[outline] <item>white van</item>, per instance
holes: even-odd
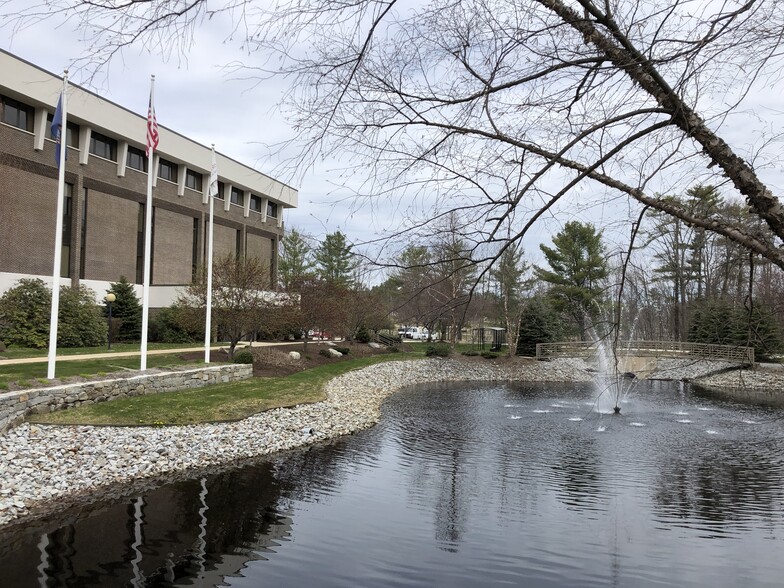
[[[427,340],[429,336],[429,332],[427,328],[421,327],[409,327],[405,329],[403,334],[403,338],[407,339],[423,341]]]

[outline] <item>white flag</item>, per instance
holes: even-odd
[[[215,198],[218,194],[218,179],[217,164],[214,149],[213,151],[212,160],[212,164],[209,183],[209,191],[208,189],[209,196]]]

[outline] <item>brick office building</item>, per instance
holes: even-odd
[[[72,84],[68,93],[66,185],[63,225],[61,285],[87,285],[101,297],[110,284],[123,276],[136,283],[141,294],[148,161],[145,155],[146,112],[139,115]],[[0,263],[0,294],[25,277],[40,277],[50,283],[53,260],[58,172],[49,127],[62,86],[62,79],[0,49]],[[196,268],[204,264],[209,223],[208,190],[211,150],[161,125],[159,151],[154,152],[153,230],[150,307],[168,306],[175,298],[177,287],[190,283]],[[283,209],[297,207],[297,190],[218,153],[219,193],[215,208],[214,247],[215,258],[227,254],[253,256],[269,262],[270,282],[274,284],[279,241],[283,233]]]

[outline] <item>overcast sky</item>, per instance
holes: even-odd
[[[343,231],[351,242],[362,243],[393,227],[392,211],[398,204],[391,197],[378,209],[359,208],[350,191],[341,185],[358,185],[362,178],[342,178],[339,162],[325,162],[307,173],[294,177],[287,171],[278,167],[279,144],[295,136],[278,108],[285,88],[282,78],[253,85],[252,81],[232,79],[222,66],[238,61],[252,63],[260,57],[244,55],[238,42],[225,39],[226,23],[210,22],[198,27],[193,44],[184,57],[174,55],[168,59],[134,48],[113,59],[107,68],[88,83],[84,83],[90,71],[71,71],[71,79],[142,115],[146,114],[150,74],[156,74],[156,113],[160,124],[208,146],[214,142],[218,151],[291,185],[299,190],[299,208],[287,212],[284,218],[288,229],[294,227],[319,239],[328,232]],[[553,209],[554,218],[545,218],[524,240],[527,256],[537,262],[538,244],[549,240],[565,221],[576,217],[596,223],[609,236],[614,229],[616,244],[628,236],[629,219],[636,217],[636,206],[620,195],[597,194],[595,185],[580,184],[563,207]],[[0,47],[56,74],[86,53],[88,45],[80,41],[81,33],[71,24],[49,19],[11,34],[8,28],[0,29]],[[752,91],[743,108],[724,121],[721,134],[742,153],[751,153],[762,144],[761,133],[778,134],[777,125],[782,115],[777,80],[764,80]],[[775,193],[779,193],[784,174],[779,163],[781,147],[766,146],[774,164],[767,169],[756,168]],[[681,177],[664,176],[663,181],[673,184],[656,186],[655,191],[683,190]],[[1,12],[8,13],[14,3],[25,7],[29,0],[1,0]]]

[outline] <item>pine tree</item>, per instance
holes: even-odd
[[[336,286],[349,287],[354,283],[353,273],[358,266],[354,254],[351,250],[352,246],[348,244],[344,235],[339,231],[327,235],[315,252],[315,259],[318,276],[323,281]]]
[[[551,269],[547,270],[535,265],[536,277],[550,284],[549,294],[552,298],[558,310],[563,310],[573,317],[577,326],[581,339],[585,340],[587,333],[604,302],[605,281],[609,272],[601,234],[592,224],[570,221],[553,239],[554,248],[539,245]]]
[[[111,293],[115,294],[116,299],[112,304],[112,317],[120,321],[117,337],[117,341],[139,341],[141,336],[142,306],[135,293],[133,285],[122,275],[118,282],[112,284],[106,294]],[[108,307],[104,307],[104,313],[108,316]]]
[[[294,288],[309,276],[314,266],[313,252],[304,235],[292,228],[281,240],[280,256],[278,262],[278,271],[280,284],[286,291]]]

